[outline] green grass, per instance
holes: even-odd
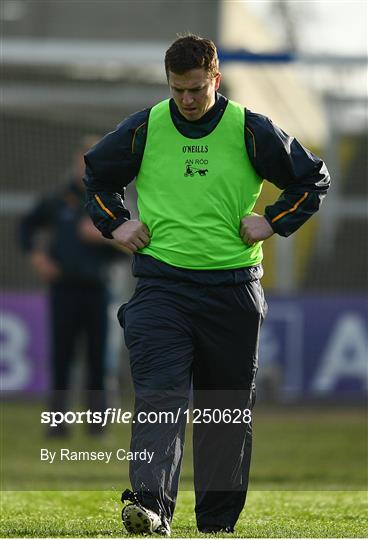
[[[254,537],[270,538],[275,537],[334,537],[338,538],[365,537],[368,524],[364,518],[367,502],[366,494],[362,492],[304,492],[274,491],[250,491],[247,504],[237,525],[234,536],[239,538]],[[121,529],[119,493],[109,492],[2,492],[2,508],[1,533],[3,537],[118,537],[128,535]],[[172,537],[202,537],[196,530],[193,509],[194,498],[191,492],[181,492],[172,527]]]
[[[236,537],[365,537],[368,525],[364,520],[367,506],[367,427],[365,410],[359,408],[343,409],[317,409],[288,407],[274,410],[258,408],[255,412],[254,433],[254,450],[248,501],[236,528]],[[127,463],[115,462],[108,465],[92,462],[47,464],[39,460],[40,447],[58,449],[62,446],[81,450],[128,448],[130,427],[114,426],[102,440],[89,438],[81,426],[76,427],[71,438],[61,442],[45,439],[39,419],[40,405],[29,403],[7,403],[2,406],[2,457],[1,468],[2,492],[1,503],[2,509],[1,532],[3,537],[124,537],[120,519],[121,504],[119,500],[121,491],[129,486]],[[173,524],[173,537],[201,537],[195,527],[190,430],[189,425],[178,502]]]

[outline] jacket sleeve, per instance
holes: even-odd
[[[249,156],[256,171],[261,177],[271,182],[283,191],[275,203],[265,208],[265,217],[275,232],[282,236],[288,236],[294,232],[310,218],[318,209],[330,185],[330,177],[326,165],[322,160],[300,144],[296,139],[288,135],[278,127],[267,117],[246,110],[246,144]]]
[[[129,117],[117,126],[116,130],[107,134],[92,148],[84,156],[86,166],[84,180],[87,190],[87,200],[86,207],[95,225],[107,239],[113,238],[111,233],[121,224],[130,218],[130,213],[124,204],[125,188],[138,174],[143,155],[146,135],[146,127],[149,109],[145,109]]]
[[[29,252],[35,249],[39,249],[40,247],[38,240],[39,233],[52,228],[54,215],[57,210],[58,201],[56,197],[45,197],[37,202],[30,212],[23,217],[19,225],[19,238],[21,249],[26,252]]]

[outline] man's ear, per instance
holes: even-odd
[[[216,75],[215,80],[215,90],[217,91],[219,89],[221,78],[221,74],[220,72]]]

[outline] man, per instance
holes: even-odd
[[[145,449],[155,454],[152,462],[131,462],[130,475],[133,493],[126,491],[121,499],[132,501],[123,510],[123,522],[131,534],[152,532],[169,535],[176,500],[190,388],[193,384],[194,411],[200,421],[193,424],[194,472],[197,527],[203,533],[232,532],[245,502],[251,453],[251,423],[248,411],[254,404],[259,330],[267,309],[259,280],[262,276],[262,242],[275,233],[287,236],[298,229],[317,209],[329,185],[329,176],[324,163],[264,117],[247,110],[217,93],[221,77],[215,45],[209,40],[189,35],[177,39],[166,52],[165,67],[172,98],[130,116],[86,154],[86,183],[89,194],[88,208],[95,223],[105,237],[115,239],[134,254],[133,272],[139,279],[134,296],[119,311],[120,324],[124,327],[136,397],[131,447],[133,451]],[[277,202],[266,208],[264,217],[251,213],[261,190],[263,177],[284,190]],[[124,187],[136,177],[139,220],[132,220],[123,203]],[[139,418],[148,411],[177,413],[174,422],[142,423]]]
[[[85,188],[83,183],[84,165],[83,155],[98,139],[94,136],[86,136],[82,141],[75,155],[71,178],[60,191],[41,198],[21,222],[21,245],[27,253],[32,267],[49,287],[50,329],[50,338],[51,355],[50,360],[52,392],[50,406],[52,411],[67,411],[69,389],[71,384],[72,367],[77,341],[81,337],[86,338],[86,380],[87,406],[93,411],[104,410],[106,406],[105,385],[105,355],[107,331],[109,292],[106,282],[108,267],[120,255],[120,251],[115,248],[97,231],[85,210]],[[61,424],[48,430],[50,436],[67,436],[67,425]],[[88,424],[90,433],[96,435],[101,433],[100,425]]]

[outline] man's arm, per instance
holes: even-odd
[[[274,204],[266,207],[263,221],[257,216],[247,216],[246,221],[248,238],[252,241],[268,238],[275,232],[282,236],[288,236],[294,232],[312,216],[318,209],[330,185],[330,177],[326,166],[322,160],[300,144],[296,139],[288,135],[275,125],[267,117],[246,110],[246,144],[249,156],[254,167],[258,174],[284,191]]]
[[[36,205],[21,221],[19,231],[21,248],[27,253],[31,265],[38,275],[47,282],[53,281],[62,274],[59,266],[48,254],[45,244],[45,239],[40,239],[40,234],[52,228],[53,217],[57,209],[57,199],[49,197],[39,201]]]
[[[86,170],[84,180],[87,190],[87,203],[86,207],[95,225],[101,232],[103,236],[110,239],[114,238],[130,251],[135,251],[147,243],[147,232],[141,223],[136,220],[130,220],[130,213],[124,204],[124,195],[125,187],[137,176],[142,160],[146,136],[146,127],[150,109],[145,109],[129,117],[118,125],[117,129],[103,137],[100,142],[85,154]]]

